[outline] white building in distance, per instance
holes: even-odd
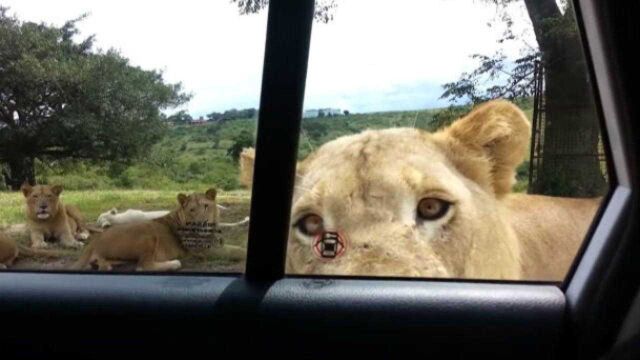
[[[303,118],[314,118],[321,117],[321,114],[326,117],[340,116],[344,115],[341,109],[333,108],[322,108],[320,109],[311,109],[304,111],[303,116]]]

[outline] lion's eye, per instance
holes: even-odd
[[[451,203],[437,198],[423,198],[419,203],[417,209],[417,213],[420,218],[424,220],[436,220],[444,216],[448,211],[450,207]]]
[[[314,214],[310,214],[305,216],[296,222],[295,227],[303,234],[309,236],[316,236],[320,234],[324,231],[323,220],[320,216]]]

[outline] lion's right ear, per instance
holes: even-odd
[[[117,207],[116,209],[115,207],[111,209],[110,212],[111,215],[116,215],[117,213]]]
[[[254,169],[255,155],[255,149],[251,147],[249,148],[244,148],[240,155],[239,161],[240,171],[239,179],[241,184],[247,188],[251,189],[252,185]]]
[[[183,208],[186,203],[188,199],[188,196],[182,193],[179,193],[177,197],[177,199],[180,205],[181,205]]]
[[[531,135],[530,125],[524,113],[516,105],[504,100],[493,100],[478,106],[465,116],[457,120],[447,128],[435,134],[436,139],[440,140],[445,146],[448,156],[459,170],[466,176],[499,196],[509,193],[515,181],[516,168],[525,159]]]
[[[51,187],[52,192],[57,196],[58,196],[63,192],[63,188],[62,185],[55,185]]]
[[[22,185],[21,188],[21,190],[24,196],[27,197],[30,195],[33,189],[33,188],[29,183],[25,181]]]
[[[239,174],[240,172],[239,179],[241,184],[247,188],[251,190],[253,179],[254,173],[255,153],[255,149],[251,147],[249,148],[244,148],[240,155],[239,162]],[[298,162],[296,169],[297,174],[301,173],[300,168],[302,162]]]
[[[206,191],[205,196],[208,199],[213,201],[216,199],[217,191],[215,188],[211,188]]]

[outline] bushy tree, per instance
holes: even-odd
[[[456,103],[467,101],[473,104],[495,98],[521,99],[531,97],[534,92],[534,70],[536,63],[544,69],[545,92],[544,96],[545,126],[543,133],[542,166],[538,171],[538,182],[533,192],[552,195],[585,196],[602,195],[607,188],[597,156],[600,132],[591,84],[572,5],[569,1],[559,5],[555,0],[523,0],[534,30],[537,46],[525,43],[512,31],[515,20],[509,15],[508,7],[517,0],[487,0],[497,6],[500,19],[507,27],[498,43],[519,42],[523,44],[521,56],[514,60],[508,59],[501,50],[492,55],[474,54],[480,65],[471,72],[463,73],[458,80],[444,85],[445,90],[442,96]]]
[[[185,110],[182,110],[166,118],[167,121],[178,125],[179,124],[186,124],[190,123],[193,119],[191,115]]]
[[[240,119],[253,118],[257,115],[257,109],[253,108],[249,108],[240,110],[234,109],[227,110],[222,113],[216,112],[211,112],[206,116],[209,121],[232,120]]]
[[[254,147],[254,137],[252,133],[246,130],[240,131],[240,133],[233,137],[232,144],[227,151],[227,156],[231,157],[235,161],[237,162],[243,149],[247,147]]]
[[[115,50],[101,51],[93,50],[93,35],[77,42],[73,38],[79,33],[76,24],[85,17],[72,20],[59,27],[42,23],[23,22],[8,14],[8,9],[0,6],[0,155],[5,183],[15,190],[26,180],[35,182],[34,159],[53,159],[70,158],[100,160],[121,160],[136,157],[161,137],[165,129],[161,110],[182,104],[190,97],[182,92],[181,84],[165,84],[161,72],[144,70],[130,64],[128,60]]]

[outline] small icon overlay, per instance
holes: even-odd
[[[331,260],[337,258],[345,252],[346,248],[346,242],[344,237],[340,233],[336,232],[327,231],[317,236],[313,244],[313,249],[315,254],[322,259]]]

